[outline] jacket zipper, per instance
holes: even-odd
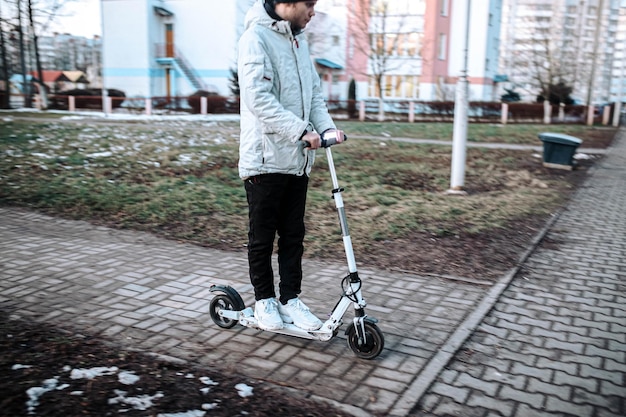
[[[294,52],[294,56],[296,64],[298,74],[298,78],[300,86],[300,94],[304,100],[302,85],[302,80],[300,74],[299,63],[298,58],[298,54]],[[306,169],[308,165],[309,155],[309,151],[303,150],[304,154],[304,163],[301,169],[301,174],[304,175],[306,174]],[[299,49],[299,43],[296,37],[292,35],[293,42],[296,49]],[[304,103],[302,99],[302,110],[301,108],[302,117],[304,117]]]
[[[298,54],[294,51],[293,50],[294,56],[294,58],[296,65],[300,87],[300,94],[302,98],[301,106],[302,104],[301,113],[301,114],[304,119],[305,114],[304,109],[304,97],[302,85],[302,80],[300,75],[300,71],[298,58]],[[299,49],[299,43],[296,37],[297,36],[292,35],[293,42],[295,45],[296,49]]]

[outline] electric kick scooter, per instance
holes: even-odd
[[[333,131],[323,136],[321,146],[325,149],[333,186],[332,195],[338,212],[348,266],[349,274],[341,281],[342,295],[327,319],[319,330],[311,331],[306,331],[297,327],[293,324],[285,322],[283,328],[272,332],[308,339],[323,341],[328,341],[338,334],[338,330],[342,323],[342,318],[349,307],[353,304],[355,315],[345,331],[348,344],[357,357],[365,359],[374,359],[380,354],[384,346],[384,336],[376,324],[378,320],[365,314],[366,303],[361,294],[362,282],[358,275],[351,239],[349,234],[342,196],[344,189],[339,186],[330,146],[343,142],[347,137],[339,138]],[[246,307],[239,293],[233,287],[222,285],[212,285],[209,291],[217,293],[210,303],[210,315],[215,324],[226,329],[231,328],[238,324],[251,328],[260,329],[254,316],[253,308]]]

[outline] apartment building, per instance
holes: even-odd
[[[424,100],[453,100],[458,77],[466,71],[469,83],[469,101],[490,101],[499,99],[495,96],[498,77],[498,62],[501,24],[502,0],[438,0],[427,2],[424,38],[424,52],[422,56],[424,63],[421,76],[420,90],[420,98]]]
[[[611,85],[610,89],[609,102],[623,102],[626,98],[626,0],[622,0],[619,12],[616,38],[615,45],[615,52],[613,58],[613,65],[611,75]]]
[[[101,87],[101,55],[102,41],[100,37],[89,38],[60,33],[56,33],[51,36],[41,36],[38,43],[41,62],[43,70],[74,71],[81,71],[85,73],[91,87]]]
[[[582,104],[596,104],[605,103],[611,100],[611,86],[615,79],[612,74],[620,64],[616,55],[616,47],[621,0],[503,0],[503,15],[502,46],[500,50],[500,73],[508,75],[508,88],[514,88],[527,101],[534,101],[542,89],[542,84],[563,82],[573,88],[572,97]]]
[[[357,81],[360,86],[358,96],[387,99],[454,100],[456,80],[466,69],[470,82],[469,100],[488,101],[494,98],[494,81],[497,75],[500,28],[501,0],[484,0],[471,2],[471,9],[468,0],[372,0],[369,9],[367,0],[348,0],[349,20],[348,26],[347,75]],[[467,64],[463,57],[468,45]],[[469,35],[469,43],[464,41]]]

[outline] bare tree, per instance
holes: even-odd
[[[21,67],[22,82],[24,97],[24,106],[28,108],[32,107],[32,100],[31,83],[28,77],[27,71],[26,52],[26,47],[24,37],[24,32],[22,22],[22,0],[17,0],[17,28],[19,39],[19,43]]]
[[[407,25],[408,11],[401,13],[391,7],[393,2],[389,0],[350,0],[349,11],[349,25],[353,30],[354,37],[351,47],[367,57],[367,75],[374,80],[377,95],[380,99],[384,99],[384,79],[385,75],[400,68],[402,64],[397,58],[397,52],[406,40],[410,29]]]
[[[5,42],[5,24],[3,16],[2,18],[2,13],[0,10],[0,53],[2,56],[2,78],[4,85],[5,91],[2,96],[2,100],[0,103],[0,108],[6,109],[10,108],[10,71],[9,67],[8,54],[7,46]]]
[[[7,5],[11,13],[15,13],[16,19],[8,26],[12,26],[11,32],[17,32],[19,44],[18,48],[19,52],[19,70],[22,74],[24,90],[24,105],[29,108],[32,104],[32,98],[31,83],[28,77],[28,69],[33,66],[28,63],[34,61],[37,74],[36,78],[44,107],[47,107],[47,96],[43,79],[43,71],[39,54],[39,33],[45,32],[65,5],[75,0],[22,0],[6,0],[2,3]]]
[[[554,18],[544,17],[535,17],[520,25],[516,35],[515,47],[510,64],[510,68],[515,69],[510,79],[529,94],[536,97],[541,96],[547,99],[555,94],[554,87],[560,85],[574,85],[576,77],[580,72],[576,55],[576,46],[572,41],[565,39],[561,33],[562,29],[560,22],[556,23]]]
[[[37,81],[38,83],[42,109],[48,109],[48,104],[47,95],[45,81],[44,83],[43,73],[39,51],[39,45],[37,32],[35,28],[35,25],[33,9],[33,0],[28,0],[27,6],[28,12],[29,24],[29,28],[34,50],[35,60],[37,72]]]

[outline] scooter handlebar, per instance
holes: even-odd
[[[346,135],[342,131],[336,130],[331,130],[324,132],[321,136],[321,148],[327,148],[334,145],[344,142],[348,139]],[[304,140],[305,147],[310,147],[310,142]],[[342,137],[339,135],[339,131],[343,133]]]

